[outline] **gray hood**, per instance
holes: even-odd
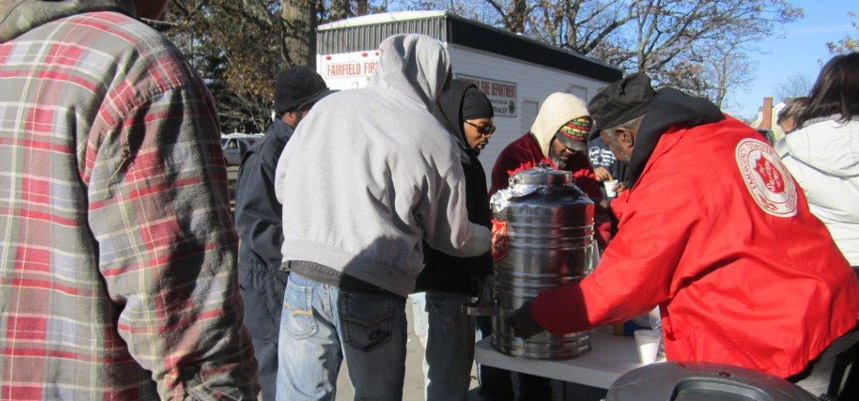
[[[859,176],[859,118],[845,122],[841,121],[840,114],[831,117],[811,120],[799,129],[788,134],[776,145],[776,149],[782,159],[787,154],[799,161],[815,169],[837,177],[846,178]]]
[[[133,0],[62,0],[58,1],[34,0],[0,0],[0,43],[8,41],[34,28],[52,21],[73,15],[95,11],[115,11],[135,16]]]
[[[380,44],[380,61],[368,86],[393,90],[424,105],[427,110],[432,110],[434,104],[440,95],[449,75],[450,69],[449,55],[445,47],[438,41],[428,36],[416,34],[394,35]]]

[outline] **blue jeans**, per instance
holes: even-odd
[[[334,401],[336,393],[336,383],[341,363],[345,358],[356,400],[401,400],[404,383],[407,328],[405,313],[405,299],[391,294],[367,294],[342,291],[335,287],[317,282],[292,272],[289,279],[284,297],[281,321],[279,363],[277,382],[277,400],[284,401],[324,400]]]
[[[409,296],[413,306],[415,331],[425,351],[423,362],[423,370],[425,381],[425,401],[467,401],[470,383],[470,374],[474,356],[475,330],[474,319],[463,312],[462,307],[468,300],[468,295],[439,291],[427,291],[413,294]]]

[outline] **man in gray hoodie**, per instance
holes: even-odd
[[[345,358],[357,399],[402,400],[406,342],[405,298],[414,287],[416,278],[423,267],[422,240],[441,252],[463,257],[476,256],[488,252],[490,240],[488,228],[468,222],[464,178],[457,147],[430,111],[450,76],[449,55],[441,43],[424,35],[398,35],[387,39],[380,45],[380,61],[368,88],[335,93],[319,102],[298,127],[279,160],[275,180],[276,195],[283,206],[284,261],[291,273],[287,286],[281,323],[277,400],[333,400],[341,361]]]

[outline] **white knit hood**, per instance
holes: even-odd
[[[538,143],[544,156],[549,157],[549,146],[557,131],[570,121],[581,117],[590,116],[585,101],[569,93],[555,92],[548,96],[540,107],[538,114],[531,128],[531,132],[534,136]]]

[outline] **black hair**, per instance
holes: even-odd
[[[807,107],[799,113],[796,119],[796,126],[800,127],[811,119],[831,116],[839,113],[842,121],[846,122],[855,117],[859,117],[859,53],[854,52],[844,55],[837,55],[825,64],[811,90]]]

